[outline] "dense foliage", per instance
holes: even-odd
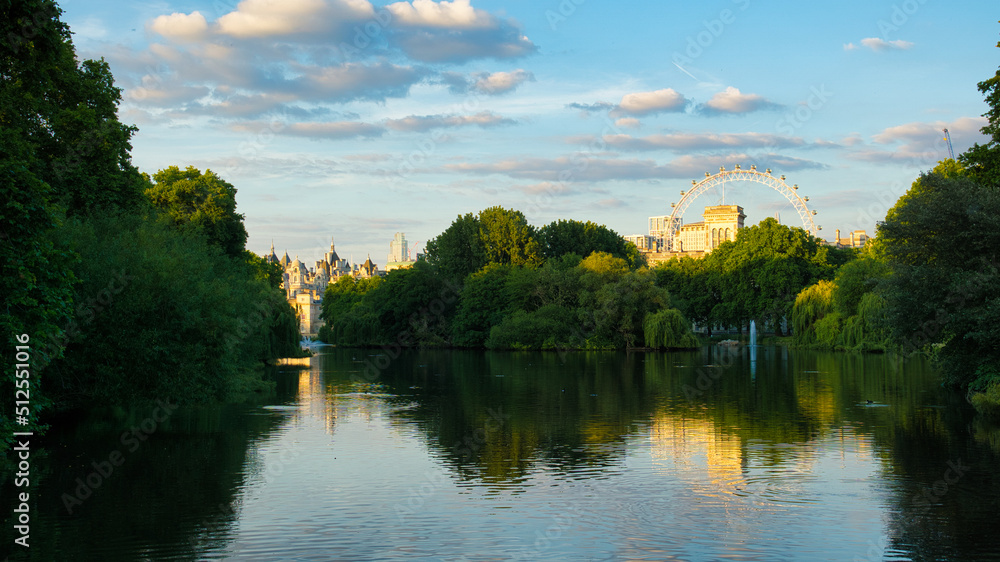
[[[343,279],[327,287],[321,313],[326,325],[319,334],[322,340],[343,345],[430,346],[484,347],[492,349],[602,349],[636,347],[648,341],[650,347],[692,347],[697,344],[686,321],[654,322],[657,336],[649,340],[643,333],[647,317],[671,310],[669,296],[647,269],[635,269],[642,262],[635,247],[605,227],[576,221],[559,221],[542,228],[537,234],[547,257],[540,256],[534,230],[519,212],[494,207],[475,214],[460,215],[446,231],[428,244],[429,259],[408,270],[392,271],[382,280]],[[573,250],[587,251],[586,259]],[[610,253],[594,248],[608,248],[616,252]],[[583,234],[574,240],[573,233]]]
[[[646,265],[645,258],[634,244],[630,243],[612,230],[603,225],[599,225],[590,221],[557,220],[539,229],[537,234],[542,256],[547,259],[560,257],[567,254],[575,254],[586,257],[595,252],[604,252],[627,261],[631,269],[635,269]]]
[[[248,234],[243,224],[243,215],[236,213],[236,188],[209,170],[203,172],[191,166],[182,171],[176,166],[171,166],[152,175],[153,184],[145,193],[156,208],[160,210],[165,220],[178,229],[204,236],[210,243],[219,247],[227,254],[234,257],[242,254]]]
[[[940,359],[947,383],[969,390],[972,402],[982,411],[1000,412],[1000,263],[1000,72],[978,85],[986,96],[988,124],[980,130],[990,139],[985,145],[976,144],[956,160],[947,159],[917,178],[878,226],[876,239],[868,245],[862,258],[841,268],[833,284],[812,286],[798,295],[793,315],[799,343],[834,347],[889,350],[903,353],[928,352]]]
[[[676,298],[677,306],[686,317],[710,329],[715,326],[744,328],[753,320],[760,326],[782,334],[796,297],[801,290],[821,279],[831,279],[837,267],[852,257],[854,252],[827,246],[804,230],[779,224],[774,218],[767,218],[758,225],[741,229],[734,240],[724,242],[703,259],[675,258],[654,268],[658,284],[668,289]]]
[[[5,3],[0,25],[0,202],[0,328],[7,351],[23,343],[14,339],[24,333],[29,337],[30,373],[26,378],[32,406],[19,430],[39,429],[40,408],[101,404],[121,405],[155,399],[191,400],[224,399],[262,384],[255,365],[298,350],[297,319],[278,287],[280,272],[244,250],[246,232],[235,210],[235,189],[211,173],[173,167],[155,174],[155,187],[132,165],[130,140],[136,130],[116,118],[121,95],[105,61],[77,60],[68,27],[60,19],[61,10],[51,0],[18,0]],[[11,354],[0,354],[4,383],[0,391],[0,402],[13,405],[16,377]],[[0,411],[0,448],[7,446],[13,427],[10,410]]]
[[[1000,332],[1000,210],[1000,190],[995,186],[986,186],[939,167],[932,172],[921,176],[879,227],[879,233],[891,271],[884,285],[884,293],[889,305],[889,324],[894,338],[906,349],[918,349],[929,343],[943,343],[941,354],[948,378],[954,383],[979,388],[990,382],[1000,382],[1000,348],[997,343]]]
[[[56,235],[81,257],[73,271],[80,282],[76,290],[77,315],[62,344],[64,355],[49,365],[44,374],[46,391],[66,406],[90,404],[118,404],[158,398],[182,401],[225,400],[261,387],[261,378],[254,368],[262,362],[296,353],[298,340],[297,319],[281,293],[255,274],[252,264],[226,257],[199,237],[179,235],[156,221],[119,217],[88,220],[71,219]]]

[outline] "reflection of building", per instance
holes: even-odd
[[[862,248],[869,239],[865,230],[857,230],[850,232],[848,236],[842,239],[840,229],[835,230],[835,237],[833,245],[839,248]]]
[[[652,456],[659,462],[668,462],[691,469],[697,469],[704,467],[712,483],[718,485],[717,489],[708,491],[712,493],[731,493],[730,484],[742,479],[746,469],[746,461],[742,439],[738,436],[726,432],[711,420],[700,419],[667,412],[663,412],[653,417],[650,435]]]

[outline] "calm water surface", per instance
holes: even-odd
[[[277,389],[261,403],[220,408],[178,409],[153,427],[153,411],[94,413],[84,420],[56,420],[33,460],[31,555],[38,560],[238,559],[243,560],[381,560],[422,558],[452,560],[999,560],[1000,429],[980,421],[960,397],[940,388],[934,372],[921,360],[790,350],[707,347],[695,353],[499,353],[421,350],[393,358],[380,351],[327,349],[306,370],[276,372]],[[5,519],[12,511],[10,477],[4,479]],[[13,539],[9,518],[2,532],[6,551]],[[144,440],[122,434],[135,426]]]

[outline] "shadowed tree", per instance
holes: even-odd
[[[36,390],[42,369],[61,351],[65,325],[74,309],[74,275],[68,270],[78,258],[72,251],[52,241],[51,231],[58,228],[64,215],[85,216],[140,210],[146,204],[141,192],[145,182],[129,161],[130,137],[136,130],[119,122],[116,115],[120,96],[105,61],[77,61],[68,26],[60,20],[61,10],[50,0],[4,1],[0,23],[0,265],[0,333],[6,350],[14,349],[16,335],[29,333],[33,368],[30,411],[26,413],[30,423],[47,400]],[[4,378],[12,383],[2,385],[0,400],[13,404],[13,356],[4,352],[0,360]],[[9,411],[0,413],[0,450],[9,441]]]
[[[991,381],[1000,382],[1000,357],[996,343],[1000,337],[1000,192],[996,186],[984,186],[964,176],[953,160],[948,160],[916,180],[910,189],[888,213],[885,221],[879,225],[878,236],[891,271],[884,284],[884,295],[888,303],[888,322],[894,339],[907,352],[930,343],[944,343],[941,353],[948,378],[952,383],[977,387]]]
[[[988,123],[979,130],[990,139],[983,145],[975,144],[958,158],[966,169],[966,174],[979,183],[994,186],[1000,186],[1000,67],[993,77],[978,83],[978,88],[984,95],[989,108],[984,115],[988,119]],[[1000,41],[996,46],[1000,49]]]

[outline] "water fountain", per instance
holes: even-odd
[[[756,334],[757,334],[755,321],[751,319],[750,328],[750,341],[749,346],[756,346]]]

